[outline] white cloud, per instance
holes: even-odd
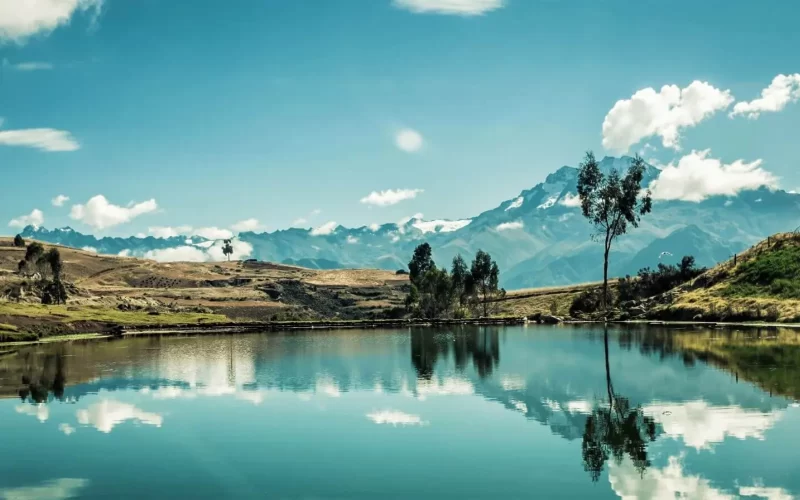
[[[261,226],[260,222],[254,218],[244,220],[240,221],[230,227],[236,232],[243,232],[254,231],[258,230]]]
[[[21,216],[11,220],[8,224],[9,227],[14,227],[23,228],[29,225],[36,227],[41,226],[44,222],[44,215],[42,211],[38,209],[34,209],[30,214]]]
[[[739,495],[746,497],[752,497],[763,498],[769,500],[793,500],[795,497],[783,488],[773,487],[765,487],[761,485],[755,485],[757,486],[739,487]]]
[[[453,221],[445,220],[423,221],[418,219],[411,225],[424,233],[432,232],[437,233],[453,232],[469,225],[472,221],[471,219],[457,220]]]
[[[768,87],[762,90],[761,97],[749,102],[744,101],[736,103],[732,112],[728,115],[732,118],[740,115],[744,115],[751,119],[757,119],[762,112],[778,112],[784,109],[788,103],[800,101],[800,73],[789,75],[785,75],[781,74],[776,76]]]
[[[473,394],[475,390],[473,385],[470,381],[463,379],[448,377],[441,380],[431,379],[433,380],[419,380],[417,384],[417,395],[418,399],[423,400],[431,396],[469,395]]]
[[[36,417],[39,421],[43,423],[47,421],[49,417],[49,409],[47,405],[42,403],[34,404],[26,404],[18,405],[15,409],[16,412],[20,414]]]
[[[650,184],[654,199],[700,202],[710,196],[721,195],[734,196],[740,192],[765,187],[772,189],[777,188],[778,180],[773,174],[761,168],[761,159],[746,164],[742,159],[729,164],[724,164],[719,159],[709,158],[710,149],[703,151],[693,151],[680,159],[676,165],[671,163],[663,169],[658,179]]]
[[[398,130],[395,136],[395,145],[401,150],[405,152],[411,153],[419,151],[422,148],[424,140],[421,134],[415,130],[409,128]]]
[[[206,227],[202,228],[198,228],[194,229],[194,235],[211,240],[225,239],[229,239],[233,237],[233,233],[229,230],[215,227]]]
[[[163,226],[157,226],[148,228],[148,233],[157,238],[169,238],[184,235],[190,234],[193,229],[191,226],[179,226],[175,227]]]
[[[524,201],[524,197],[520,196],[514,200],[510,203],[508,207],[505,208],[505,211],[507,211],[521,207]]]
[[[308,219],[301,217],[296,219],[292,222],[292,227],[298,227],[304,225],[308,223]]]
[[[95,20],[103,6],[103,0],[0,0],[0,42],[7,41],[21,43],[33,35],[49,33],[58,27],[69,23],[72,16],[77,12],[90,12]]]
[[[185,245],[163,249],[158,249],[147,251],[142,257],[160,262],[215,262],[227,260],[228,258],[223,252],[224,243],[220,240],[205,242],[195,245]],[[233,248],[233,252],[230,257],[233,260],[240,260],[249,257],[253,251],[253,247],[248,243],[235,238],[230,241]]]
[[[0,145],[13,146],[28,147],[50,152],[69,151],[74,151],[80,148],[79,143],[73,138],[69,132],[65,131],[48,128],[36,128],[34,129],[4,130],[0,130]],[[0,0],[0,5],[2,5],[2,0]]]
[[[125,249],[121,251],[117,254],[117,255],[121,257],[130,257],[131,255],[131,250],[129,249]]]
[[[63,433],[68,436],[74,433],[76,429],[70,425],[66,423],[63,423],[59,425],[58,429]]]
[[[240,260],[249,257],[253,250],[252,244],[236,239],[231,239],[231,245],[234,252],[230,255],[231,260]],[[216,241],[213,245],[206,250],[209,261],[220,261],[227,260],[228,257],[224,255],[223,251],[224,243],[221,241]]]
[[[51,200],[51,204],[55,207],[61,207],[70,199],[67,195],[60,194]]]
[[[603,146],[607,149],[624,153],[641,140],[653,136],[661,137],[663,146],[679,150],[680,131],[685,128],[694,126],[721,110],[726,109],[734,100],[729,90],[720,90],[705,82],[695,81],[682,90],[676,85],[664,85],[659,92],[652,88],[640,89],[629,99],[618,100],[605,117],[602,128],[603,136]]]
[[[17,71],[30,71],[49,70],[53,70],[53,64],[46,62],[29,61],[31,62],[25,62],[17,63],[10,66]]]
[[[172,248],[152,250],[146,252],[143,257],[146,259],[154,260],[160,262],[204,262],[208,260],[207,254],[200,248],[192,246],[181,246]]]
[[[46,481],[36,486],[30,486],[0,489],[0,498],[7,500],[64,500],[76,498],[80,495],[80,490],[89,485],[89,479],[62,478],[60,479]]]
[[[97,254],[98,252],[98,250],[94,247],[89,246],[85,246],[81,248],[81,250],[92,253]]]
[[[579,196],[571,193],[567,193],[559,202],[560,205],[567,207],[575,208],[581,206],[581,201]]]
[[[413,425],[424,425],[424,423],[419,415],[410,414],[395,410],[384,410],[382,411],[378,411],[367,414],[367,418],[376,424],[387,424],[395,426],[402,425],[402,426]]]
[[[329,235],[335,232],[338,225],[335,221],[330,221],[310,230],[310,234],[313,236]]]
[[[381,226],[382,225],[375,223],[373,223],[368,226],[368,227],[371,231],[375,232],[379,230]]]
[[[76,413],[77,420],[82,425],[90,425],[94,427],[99,431],[105,433],[110,433],[115,426],[126,421],[130,420],[149,425],[160,427],[163,421],[163,417],[159,414],[146,412],[129,404],[114,400],[104,400],[85,409],[78,410]]]
[[[398,8],[421,14],[438,14],[468,16],[475,16],[484,14],[488,12],[502,8],[505,4],[505,0],[393,0],[393,5]]]
[[[643,408],[645,414],[654,418],[662,427],[666,435],[676,439],[681,439],[688,446],[698,450],[711,448],[713,444],[722,443],[728,436],[743,440],[749,438],[763,440],[765,431],[773,427],[783,414],[778,412],[768,413],[744,410],[739,407],[715,407],[702,400],[684,403],[669,403],[650,405]]]
[[[499,224],[496,228],[497,231],[515,230],[522,229],[524,226],[523,222],[519,221],[513,222],[507,222]]]
[[[111,204],[103,195],[96,195],[89,200],[85,205],[79,204],[72,207],[70,215],[72,219],[80,221],[98,230],[110,228],[125,223],[129,222],[138,216],[154,212],[158,209],[157,202],[153,199],[136,204],[132,203],[126,207]]]
[[[416,198],[418,194],[420,194],[425,191],[422,189],[390,189],[379,192],[375,190],[359,201],[363,204],[366,204],[380,206],[387,206],[394,205],[402,201]]]
[[[662,469],[652,467],[644,474],[639,473],[627,456],[620,464],[616,464],[614,460],[609,460],[609,481],[614,492],[623,500],[656,500],[682,498],[691,499],[718,500],[734,500],[735,496],[713,487],[710,481],[698,475],[688,475],[684,470],[680,457],[673,456],[668,458],[668,464]]]
[[[358,238],[351,235],[348,235],[346,240],[348,244],[356,244],[360,241],[359,240]]]

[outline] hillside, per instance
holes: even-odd
[[[800,322],[800,233],[782,233],[774,235],[730,259],[717,265],[690,282],[660,296],[648,300],[648,317],[676,320],[731,321],[759,321]]]
[[[590,241],[592,230],[575,203],[578,169],[563,165],[534,186],[478,214],[466,214],[459,220],[425,220],[414,218],[394,223],[352,228],[341,226],[314,231],[310,228],[293,228],[261,233],[241,232],[234,241],[235,258],[296,264],[315,269],[372,268],[394,271],[405,267],[415,246],[425,241],[431,244],[435,262],[448,264],[456,254],[473,255],[479,248],[488,251],[501,268],[501,285],[508,290],[575,284],[602,279],[602,252],[600,244]],[[800,224],[800,194],[760,189],[742,192],[735,196],[713,196],[699,202],[655,200],[653,211],[643,219],[640,227],[619,239],[612,250],[609,273],[613,276],[634,275],[641,267],[656,267],[660,256],[670,254],[677,260],[683,255],[695,255],[699,265],[711,266],[775,233],[792,230]],[[118,238],[87,235],[69,228],[51,229],[28,227],[23,232],[24,237],[79,248],[90,248],[104,254],[144,257],[164,262],[173,260],[222,261],[221,242],[190,235],[166,238],[142,237]],[[626,170],[632,161],[630,157],[606,157],[599,164],[603,171]],[[644,181],[646,185],[659,177],[661,171],[649,165]]]
[[[0,237],[0,324],[7,333],[16,330],[49,332],[52,328],[62,333],[92,331],[106,327],[108,323],[178,323],[208,321],[335,318],[346,319],[383,317],[396,314],[395,308],[402,307],[408,277],[381,270],[314,270],[286,265],[249,261],[210,263],[162,263],[138,258],[100,255],[88,251],[59,247],[64,262],[66,279],[72,289],[67,306],[42,306],[38,297],[32,295],[26,280],[17,274],[17,264],[25,255],[25,248],[15,248],[11,239]]]

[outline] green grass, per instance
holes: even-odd
[[[737,268],[731,284],[722,292],[723,296],[736,297],[772,297],[784,299],[800,299],[800,246],[787,242],[778,247],[774,247],[757,256],[753,259],[742,264]]]
[[[151,315],[144,311],[122,311],[114,308],[93,306],[71,306],[0,302],[0,316],[21,316],[33,318],[50,318],[65,323],[80,321],[93,321],[111,323],[123,325],[145,325],[213,322],[224,322],[228,321],[226,316],[219,314],[179,312],[163,312],[157,315]]]

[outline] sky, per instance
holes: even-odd
[[[0,234],[15,234],[26,222],[50,228],[66,226],[100,235],[169,234],[188,227],[212,234],[241,230],[271,231],[296,226],[314,228],[335,222],[349,227],[396,221],[420,212],[427,219],[462,219],[490,209],[532,187],[562,165],[577,166],[587,149],[599,156],[638,153],[666,171],[659,196],[696,202],[711,194],[732,194],[761,185],[789,190],[800,188],[800,30],[796,29],[800,3],[790,0],[661,1],[639,0],[194,0],[0,0],[0,169],[4,178],[0,207]]]

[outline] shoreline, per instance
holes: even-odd
[[[63,342],[109,340],[143,336],[248,334],[319,330],[367,329],[371,330],[401,328],[428,328],[442,326],[493,326],[538,325],[542,323],[516,317],[502,317],[502,318],[415,320],[354,320],[332,321],[297,321],[275,322],[186,324],[140,325],[116,325],[112,332],[57,335],[46,337],[36,340],[0,342],[0,356],[14,353],[16,348],[37,345]],[[630,320],[626,321],[609,321],[610,325],[665,326],[691,326],[701,328],[729,328],[733,327],[754,328],[777,328],[800,329],[800,323],[715,322],[641,320]],[[603,321],[565,320],[555,325],[584,325],[593,324],[602,325]]]

